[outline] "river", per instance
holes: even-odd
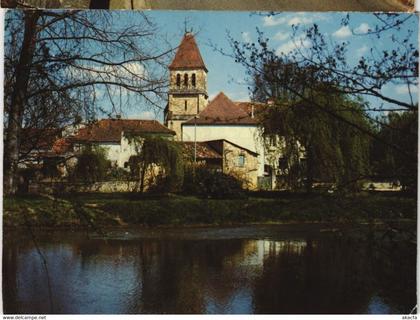
[[[32,238],[24,231],[5,231],[3,243],[3,292],[5,313],[78,314],[165,314],[170,313],[229,314],[371,314],[408,313],[416,303],[416,245],[386,240],[382,232],[364,228],[340,230],[318,225],[279,226],[215,227],[213,228],[144,228],[107,230],[107,237],[81,232],[60,231],[35,233],[38,250]]]

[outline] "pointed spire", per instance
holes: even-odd
[[[174,59],[169,67],[170,70],[183,69],[202,69],[207,70],[196,42],[194,36],[191,32],[186,32],[178,48]]]

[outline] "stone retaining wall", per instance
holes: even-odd
[[[90,184],[86,183],[53,182],[45,182],[29,183],[29,193],[55,193],[88,192],[113,193],[111,192],[129,192],[138,191],[139,187],[139,181],[106,181],[102,182],[98,182]]]

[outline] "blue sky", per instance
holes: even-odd
[[[270,46],[279,53],[291,50],[294,46],[291,42],[290,37],[292,30],[292,24],[298,24],[302,27],[317,23],[323,33],[333,41],[350,41],[349,62],[354,63],[364,54],[368,54],[371,47],[374,46],[380,49],[392,49],[391,35],[401,37],[400,33],[393,31],[388,33],[380,39],[372,36],[356,36],[347,28],[341,27],[341,21],[345,14],[341,13],[286,13],[270,18],[246,12],[187,11],[150,11],[146,13],[157,24],[162,36],[167,38],[173,47],[177,46],[182,38],[184,31],[184,21],[188,20],[188,28],[193,28],[202,56],[209,71],[208,76],[208,93],[212,99],[218,92],[223,91],[233,100],[248,100],[249,96],[246,83],[246,76],[244,68],[231,59],[216,52],[208,45],[210,41],[226,51],[231,51],[226,37],[228,32],[236,39],[244,41],[255,41],[257,26],[270,40]],[[351,18],[350,29],[362,33],[376,25],[378,21],[373,14],[365,13],[352,13]],[[385,94],[401,99],[408,99],[407,88],[394,85],[390,85],[383,89]],[[129,112],[126,116],[133,117],[156,117],[161,121],[161,114],[156,114],[146,110],[141,111],[137,109]],[[413,41],[417,48],[418,18],[414,15],[410,20],[409,27],[414,30]],[[377,105],[378,101],[370,99],[371,104]],[[404,33],[404,29],[399,32]]]

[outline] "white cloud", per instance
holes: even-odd
[[[370,50],[370,48],[368,46],[364,45],[363,46],[356,50],[356,53],[358,57],[360,57],[364,55],[364,54]]]
[[[278,16],[265,16],[263,19],[263,25],[267,27],[282,25],[286,25],[290,26],[295,25],[306,25],[311,24],[317,21],[328,19],[322,15],[315,14],[299,13],[294,13],[290,14]]]
[[[75,78],[84,78],[97,79],[111,81],[117,81],[118,78],[132,79],[138,81],[144,78],[147,78],[148,74],[146,69],[144,65],[139,62],[126,62],[128,63],[114,65],[96,64],[81,64],[80,68],[74,67],[69,69],[70,75]]]
[[[304,24],[302,25],[310,24],[314,22],[313,18],[302,16],[296,16],[288,20],[287,24],[290,25],[297,25]]]
[[[365,23],[361,23],[359,27],[358,26],[355,30],[354,29],[355,33],[360,34],[364,34],[368,32],[369,32],[370,28],[369,24]]]
[[[294,40],[291,40],[286,43],[282,45],[276,50],[276,54],[279,55],[283,54],[287,54],[291,52],[296,49],[304,48],[308,48],[312,45],[311,44],[310,40],[303,36],[300,37]]]
[[[399,86],[395,86],[395,92],[400,95],[409,94],[408,86],[406,85],[397,85]],[[411,94],[418,93],[418,87],[416,86],[410,86],[410,90]]]
[[[252,42],[252,40],[249,32],[242,32],[242,38],[245,42],[250,43]]]
[[[264,26],[275,26],[279,25],[284,24],[287,22],[287,18],[283,16],[266,16],[263,18],[263,22]]]
[[[348,26],[344,26],[342,27],[333,33],[333,36],[337,38],[344,38],[348,37],[352,35],[352,33],[349,27]]]
[[[276,33],[273,37],[274,40],[283,41],[290,38],[290,34],[286,32],[280,31]]]

